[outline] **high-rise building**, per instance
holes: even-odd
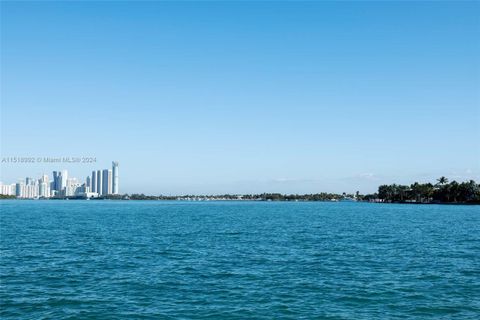
[[[99,195],[103,194],[103,189],[102,178],[102,174],[101,170],[97,170],[97,175],[96,173],[97,179],[97,192]]]
[[[102,194],[104,195],[111,194],[112,192],[112,170],[106,169],[104,169],[102,173],[103,174],[102,179],[103,186],[102,190]]]
[[[66,170],[64,170],[60,172],[59,177],[59,184],[58,186],[59,190],[57,191],[62,191],[66,188],[67,184],[68,176],[68,171]]]
[[[23,192],[23,185],[24,187],[23,183],[19,182],[17,183],[16,184],[15,189],[15,193],[16,197],[22,197],[23,193],[22,190]]]
[[[76,178],[70,178],[67,180],[67,184],[65,190],[65,196],[73,196],[77,195],[77,193],[81,191],[81,185]]]
[[[110,168],[108,171],[108,189],[107,187],[108,194],[112,194],[113,186],[113,178],[112,171]]]
[[[115,194],[119,194],[118,177],[118,163],[119,162],[116,161],[112,162],[112,193]]]
[[[53,190],[57,190],[58,192],[59,188],[59,182],[58,184],[59,178],[59,173],[57,171],[53,171],[53,180],[52,184]]]
[[[50,185],[48,175],[43,174],[41,178],[38,181],[38,196],[41,197],[47,198],[50,197]]]
[[[86,180],[85,186],[89,188],[91,187],[91,179],[89,175],[88,177],[87,175]]]
[[[39,197],[47,198],[50,197],[50,188],[48,183],[44,182],[40,182],[39,184],[38,193]]]
[[[68,178],[68,172],[67,170],[63,170],[62,173],[62,183],[61,185],[62,189],[66,187],[67,186]]]
[[[29,181],[30,184],[26,184],[25,185],[23,181],[19,182],[15,185],[15,193],[16,197],[21,198],[35,198],[39,196],[39,185],[35,182]]]
[[[98,192],[97,189],[97,173],[96,171],[92,171],[91,186],[91,192]]]
[[[49,183],[49,179],[48,175],[44,174],[41,176],[39,183],[40,182],[47,183],[47,184]]]

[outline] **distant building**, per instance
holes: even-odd
[[[58,191],[59,189],[59,173],[57,171],[53,171],[53,174],[52,189]]]
[[[98,193],[94,192],[90,192],[86,191],[87,192],[78,193],[77,196],[80,197],[87,199],[88,198],[96,198],[98,197]]]
[[[102,174],[101,170],[97,170],[97,185],[96,192],[100,195],[102,195],[103,187],[102,178]]]
[[[6,185],[0,182],[0,194],[3,195],[7,195],[14,196],[15,194],[15,189],[16,185],[14,184],[6,184]]]
[[[66,184],[64,195],[68,197],[75,196],[80,192],[82,192],[82,186],[78,181],[76,178],[69,178],[67,181],[67,186]]]
[[[33,183],[29,180],[30,185],[29,183],[28,185],[23,182],[18,182],[15,186],[15,194],[17,198],[28,198],[33,199],[31,198],[36,198],[40,195],[38,193],[39,187],[38,189],[38,184],[34,183]]]
[[[45,175],[45,174],[39,179],[38,184],[38,196],[41,197],[46,198],[50,197],[50,185],[48,175]]]
[[[50,187],[48,183],[44,182],[40,182],[39,185],[39,191],[38,193],[39,197],[47,198],[50,197]]]
[[[44,173],[40,179],[40,183],[41,182],[49,183],[49,179],[48,175],[45,174]]]
[[[24,198],[28,198],[33,199],[31,198],[36,198],[39,196],[38,193],[38,186],[33,184],[29,184],[31,185],[24,185],[24,190],[22,193]]]
[[[92,171],[91,186],[91,191],[93,192],[97,192],[97,173],[96,171]]]
[[[104,169],[103,172],[102,183],[103,181],[102,195],[107,195],[112,193],[112,170]]]
[[[112,162],[112,180],[113,178],[112,185],[112,193],[115,194],[119,194],[118,177],[118,164],[120,164],[116,161]]]
[[[15,188],[15,193],[16,197],[22,197],[23,193],[22,190],[23,192],[23,185],[24,187],[23,183],[19,182],[17,182]]]
[[[59,183],[57,191],[64,191],[67,185],[68,176],[68,172],[67,170],[63,170],[59,175]]]

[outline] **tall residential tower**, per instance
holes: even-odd
[[[113,161],[112,164],[112,177],[113,181],[112,188],[112,193],[115,194],[119,194],[118,179],[118,163],[117,161]]]
[[[102,194],[105,195],[112,194],[112,170],[106,169],[104,169],[102,173],[103,174],[102,181],[103,179],[103,183]]]
[[[101,170],[97,170],[96,179],[97,177],[97,186],[96,190],[99,195],[102,195],[103,193],[102,173],[102,171]]]
[[[91,180],[91,192],[98,192],[97,189],[97,171],[92,171]]]

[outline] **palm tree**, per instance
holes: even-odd
[[[422,192],[421,190],[422,197],[424,197],[426,202],[429,202],[431,199],[434,193],[434,187],[431,183],[427,183],[425,184],[421,184],[421,186]]]
[[[404,201],[406,196],[409,189],[409,187],[404,185],[398,185],[397,187],[397,191],[400,197],[400,201]]]
[[[437,180],[439,184],[443,185],[447,183],[448,183],[448,179],[445,177],[443,176],[438,179]]]
[[[414,196],[416,202],[421,202],[421,198],[422,186],[417,182],[416,182],[410,186],[410,190],[411,189]]]
[[[457,202],[457,200],[460,195],[460,189],[459,185],[456,181],[452,181],[449,185],[448,199],[450,200],[450,197],[453,197],[453,202]]]
[[[389,186],[387,185],[380,185],[378,188],[378,197],[384,201],[388,199],[389,193]]]

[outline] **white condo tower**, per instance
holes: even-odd
[[[119,194],[118,181],[118,163],[117,161],[113,161],[112,164],[112,172],[113,180],[112,193],[115,194]]]

